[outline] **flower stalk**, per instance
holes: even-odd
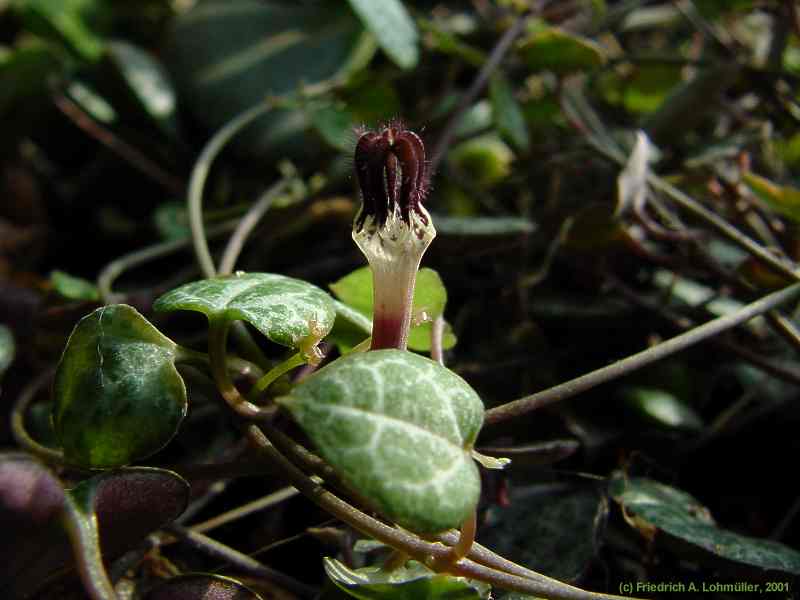
[[[363,203],[353,223],[353,239],[367,259],[373,275],[373,326],[371,350],[390,348],[406,349],[409,329],[411,324],[413,296],[417,273],[422,257],[436,234],[431,218],[422,203],[428,188],[428,170],[424,146],[419,136],[395,122],[377,131],[367,131],[360,136],[355,149],[355,166]]]

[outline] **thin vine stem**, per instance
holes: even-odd
[[[321,508],[358,531],[388,545],[427,565],[448,564],[450,573],[479,580],[506,589],[545,597],[554,600],[565,600],[616,599],[622,597],[583,590],[537,573],[535,579],[514,575],[487,567],[467,558],[454,563],[448,560],[452,557],[451,548],[442,544],[427,542],[403,530],[392,527],[362,512],[309,478],[277,449],[257,425],[251,424],[244,429],[248,439],[264,456],[268,461],[278,468],[287,480],[305,496]]]
[[[576,378],[543,391],[521,398],[486,411],[484,421],[485,425],[491,425],[517,417],[572,397],[596,386],[618,378],[717,335],[800,296],[800,282],[768,295],[732,313],[715,319],[648,349]]]
[[[209,248],[204,226],[202,212],[202,200],[204,188],[213,162],[228,142],[245,127],[270,110],[274,107],[274,101],[268,100],[243,112],[228,123],[217,132],[205,146],[196,162],[192,172],[188,188],[187,201],[187,207],[193,247],[198,264],[204,276],[210,278],[216,276],[216,269]]]
[[[362,512],[310,479],[276,449],[258,426],[251,424],[246,427],[245,432],[252,444],[264,454],[266,458],[276,466],[293,486],[323,509],[355,529],[396,549],[425,564],[447,564],[451,553],[451,548],[442,544],[427,542],[407,532],[390,526]],[[480,580],[505,589],[536,595],[555,600],[617,599],[622,597],[586,591],[543,576],[531,579],[496,570],[467,559],[463,559],[449,566],[448,573]]]
[[[235,265],[247,239],[259,222],[270,208],[278,196],[287,187],[289,180],[285,178],[268,188],[248,210],[238,223],[226,246],[219,264],[219,275],[228,275],[233,272]]]
[[[293,355],[288,359],[272,368],[269,372],[262,376],[255,384],[249,394],[248,399],[253,402],[264,392],[265,392],[274,381],[287,372],[306,363],[302,353],[298,352]]]
[[[123,301],[126,298],[124,294],[114,293],[113,288],[114,282],[126,271],[171,254],[186,248],[192,244],[192,239],[188,236],[180,239],[164,241],[138,250],[118,258],[107,264],[100,272],[97,278],[97,286],[102,301],[107,304]],[[208,236],[215,237],[235,229],[239,219],[227,221],[209,229]]]
[[[64,456],[63,451],[44,446],[32,438],[25,427],[25,415],[29,407],[38,394],[52,378],[55,372],[55,368],[49,368],[39,375],[24,388],[18,397],[12,408],[10,425],[12,434],[18,445],[47,463],[64,464]]]
[[[230,378],[226,362],[226,349],[230,322],[219,320],[209,322],[208,346],[209,352],[210,366],[214,380],[223,398],[231,409],[243,417],[250,419],[269,419],[274,414],[274,410],[266,410],[246,400],[240,393]]]
[[[166,526],[165,530],[174,535],[194,548],[214,558],[220,559],[247,573],[272,582],[304,598],[313,598],[318,595],[319,590],[303,583],[281,572],[267,566],[249,556],[203,534],[174,523]]]

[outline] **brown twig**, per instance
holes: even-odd
[[[167,189],[176,196],[181,196],[185,193],[186,185],[181,179],[167,172],[140,151],[123,140],[93,119],[76,103],[62,93],[57,93],[52,97],[56,107],[78,127],[90,136],[119,156],[141,172]]]

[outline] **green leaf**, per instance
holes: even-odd
[[[185,386],[174,365],[176,346],[132,307],[125,305],[110,305],[98,309],[82,319],[73,330],[57,368],[53,390],[55,403],[53,417],[55,429],[68,462],[85,468],[106,468],[118,466],[152,455],[166,445],[175,434],[187,410],[187,400]]]
[[[81,81],[75,80],[70,83],[66,89],[67,95],[87,113],[93,118],[99,122],[108,125],[115,123],[118,117],[116,110],[99,92],[89,85]]]
[[[288,3],[275,0],[229,0],[225,2],[201,2],[176,18],[165,60],[178,86],[179,94],[195,117],[210,130],[216,130],[240,113],[262,102],[266,97],[291,94],[303,87],[324,86],[334,80],[344,79],[367,62],[374,51],[374,41],[344,3]],[[255,153],[271,152],[284,158],[287,153],[305,157],[311,147],[303,134],[310,124],[304,110],[274,110],[254,122],[239,138],[239,147]]]
[[[0,376],[2,376],[12,363],[16,353],[16,347],[13,334],[10,328],[0,323]]]
[[[63,271],[53,270],[50,275],[51,282],[55,291],[65,298],[76,300],[87,300],[92,301],[99,300],[99,293],[95,284],[83,278],[73,276]]]
[[[153,218],[154,224],[161,238],[165,240],[177,240],[185,238],[190,235],[190,231],[185,201],[170,201],[159,205],[155,210],[153,214]]]
[[[534,31],[519,41],[516,45],[517,49],[530,69],[535,71],[548,70],[561,74],[582,70],[591,70],[601,66],[606,63],[606,56],[602,47],[590,40],[555,27],[537,26]]]
[[[681,556],[687,556],[691,550],[698,560],[706,564],[734,563],[761,570],[800,575],[800,552],[774,541],[749,537],[717,527],[708,510],[688,493],[646,478],[628,478],[622,475],[618,475],[611,480],[610,493],[625,511],[629,523],[647,537],[666,535],[670,539],[683,542],[686,547],[681,550]]]
[[[313,126],[322,139],[333,148],[342,151],[351,150],[353,126],[355,120],[352,114],[345,106],[333,104],[327,104],[310,109],[310,119]]]
[[[175,136],[177,132],[177,119],[176,114],[177,98],[171,79],[162,64],[148,52],[124,40],[116,40],[108,43],[108,56],[116,71],[117,76],[121,79],[137,108],[155,122],[168,136]]]
[[[89,21],[97,7],[97,0],[14,0],[13,4],[31,30],[46,37],[54,38],[63,43],[79,58],[89,61],[99,60],[104,50],[104,41],[90,28]]]
[[[323,456],[357,492],[370,500],[378,511],[404,527],[421,532],[435,532],[458,526],[475,510],[480,490],[480,480],[470,452],[482,423],[483,406],[475,391],[457,375],[433,361],[412,353],[398,350],[380,350],[363,353],[352,353],[319,370],[277,401],[289,410]]]
[[[60,61],[53,48],[41,40],[33,39],[22,45],[0,55],[0,115],[23,103],[39,100],[47,89],[47,79],[60,70]]]
[[[742,175],[745,182],[759,198],[772,209],[795,222],[800,222],[800,189],[789,186],[782,186],[756,174],[751,172],[747,172]]]
[[[412,307],[412,314],[420,316],[424,313],[427,320],[416,325],[412,324],[409,334],[408,347],[415,351],[430,351],[431,320],[443,315],[447,299],[447,292],[437,272],[428,268],[421,268],[417,275]],[[331,290],[345,304],[371,319],[373,311],[373,282],[370,267],[361,267],[330,285]],[[443,349],[450,349],[455,345],[456,339],[448,324],[443,337]]]
[[[593,485],[538,484],[521,487],[512,487],[507,508],[492,504],[486,516],[486,525],[479,537],[479,541],[500,554],[533,570],[561,580],[574,581],[584,574],[599,550],[599,541],[608,513],[608,506],[603,494]]]
[[[378,567],[370,567],[352,570],[337,560],[325,557],[324,564],[327,575],[338,587],[354,597],[363,600],[416,600],[420,599],[433,600],[480,600],[489,597],[490,586],[485,583],[451,575],[435,573],[416,561],[410,561],[404,566],[387,572]]]
[[[243,320],[251,324],[273,342],[292,348],[310,349],[331,330],[335,317],[335,308],[329,295],[310,283],[277,274],[255,273],[242,273],[229,276],[202,280],[184,285],[165,294],[156,300],[153,306],[156,311],[190,310],[204,313],[211,322]]]
[[[703,421],[693,408],[680,400],[673,394],[665,390],[646,387],[627,387],[620,392],[624,400],[640,414],[648,420],[663,427],[699,431],[703,429]]]
[[[514,159],[513,151],[496,134],[486,134],[458,144],[450,153],[450,157],[453,162],[464,174],[468,175],[468,180],[474,182],[482,187],[489,187],[506,179],[511,174],[511,164]]]
[[[531,233],[535,230],[535,225],[529,220],[518,217],[496,217],[482,216],[476,217],[450,216],[434,214],[432,216],[439,235],[469,237],[486,237],[523,235]]]
[[[258,594],[240,582],[232,578],[219,575],[202,573],[191,573],[174,577],[158,585],[145,596],[142,600],[262,600],[262,596]]]
[[[371,0],[348,0],[351,7],[365,25],[375,36],[380,46],[397,65],[404,69],[411,69],[417,65],[419,57],[419,36],[413,20],[406,10],[401,0],[382,0],[378,2]]]
[[[514,91],[508,81],[500,72],[496,72],[490,81],[489,93],[492,106],[492,112],[497,128],[501,135],[512,143],[518,150],[525,151],[529,149],[530,143],[527,126],[522,110],[514,95]]]

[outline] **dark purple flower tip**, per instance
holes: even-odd
[[[377,131],[367,131],[359,137],[355,151],[355,168],[362,194],[363,207],[356,224],[357,228],[361,229],[367,216],[372,216],[381,228],[384,225],[390,213],[394,211],[395,206],[399,206],[403,221],[410,225],[411,211],[417,213],[427,225],[427,216],[420,208],[428,187],[428,170],[423,142],[417,134],[404,128],[399,122],[393,122]]]

